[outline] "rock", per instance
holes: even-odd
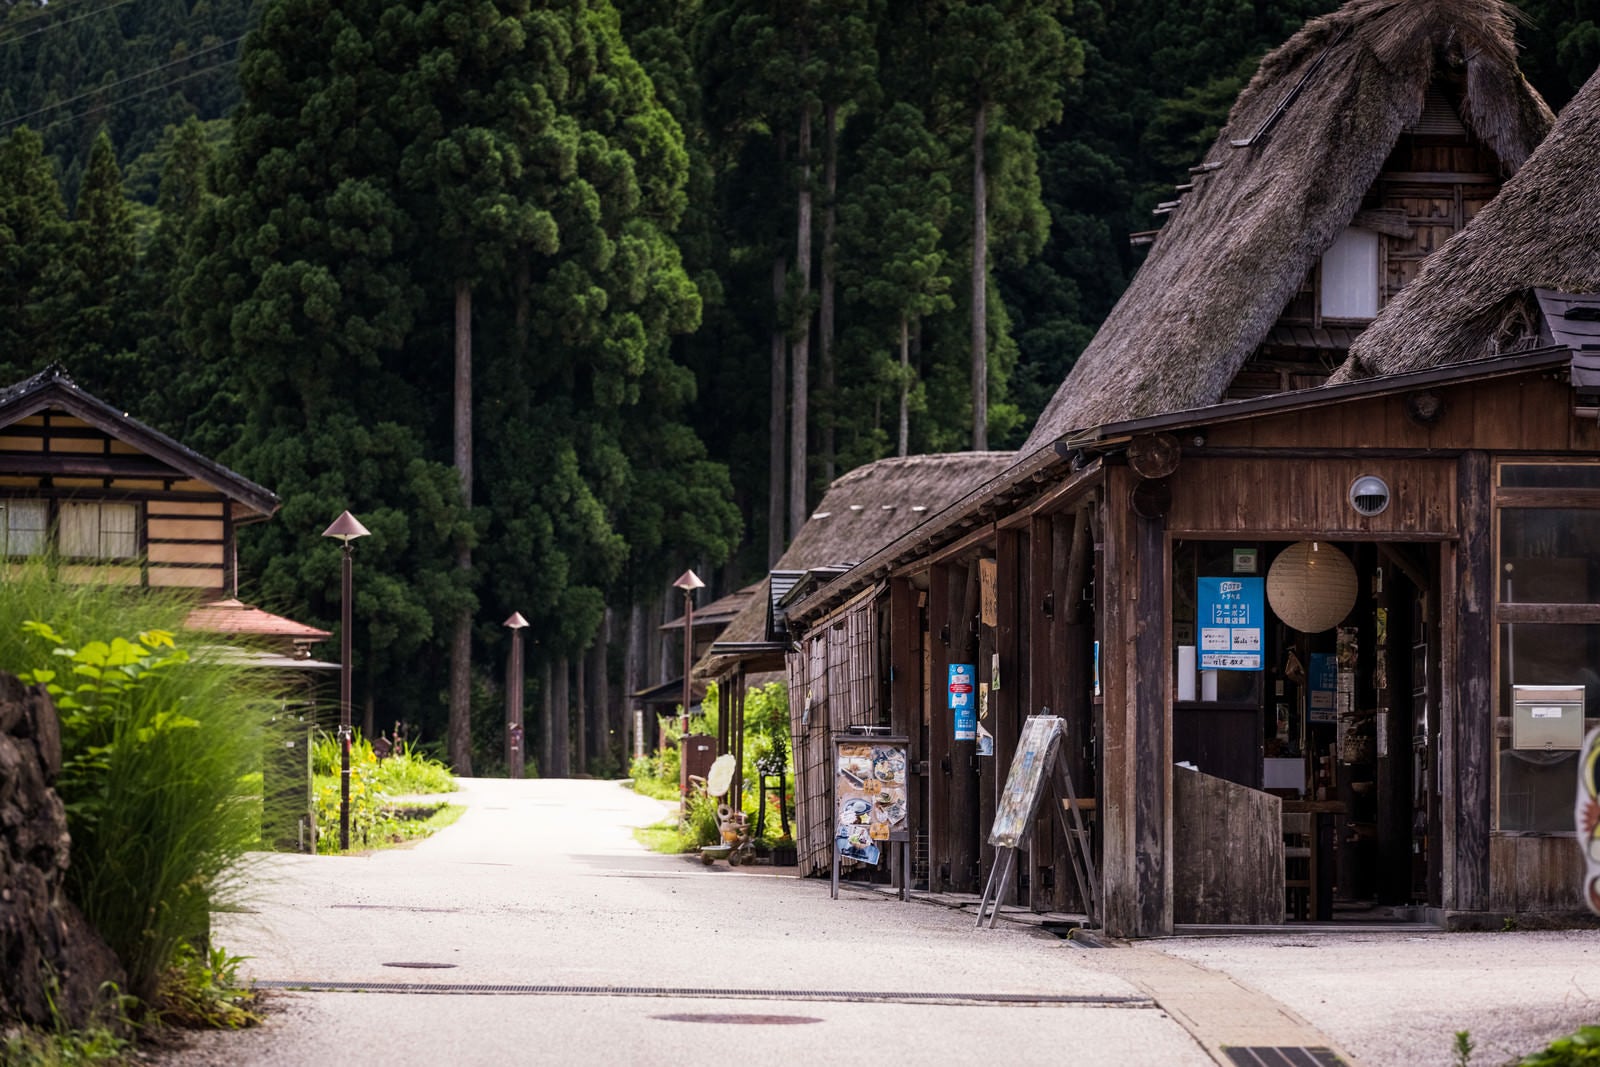
[[[65,896],[63,886],[70,859],[70,843],[64,806],[52,787],[61,765],[59,725],[53,705],[41,687],[24,687],[15,676],[0,672],[0,1030],[18,1023],[49,1028],[64,1024],[78,1029],[94,1022],[106,1003],[105,983],[125,984],[123,972],[112,951]]]

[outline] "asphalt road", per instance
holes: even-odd
[[[1600,933],[1189,939],[1094,951],[1011,923],[978,932],[966,913],[854,892],[829,900],[826,884],[760,868],[738,870],[645,853],[630,830],[661,819],[665,807],[609,782],[469,780],[461,794],[470,809],[455,826],[416,847],[348,857],[263,856],[250,872],[250,913],[217,916],[213,939],[248,960],[243,970],[262,983],[363,991],[273,992],[269,1022],[251,1032],[206,1035],[162,1061],[169,1067],[221,1064],[348,1064],[775,1063],[808,1057],[945,1062],[1003,1057],[1014,1064],[1208,1065],[1229,1045],[1329,1045],[1364,1066],[1450,1064],[1453,1030],[1471,1029],[1485,1053],[1473,1063],[1498,1063],[1600,1014]]]

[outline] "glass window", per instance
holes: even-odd
[[[1346,230],[1323,256],[1321,279],[1321,307],[1323,318],[1371,319],[1378,313],[1380,236],[1375,232],[1351,228]]]
[[[1600,599],[1600,511],[1573,509],[1502,508],[1500,512],[1501,599],[1503,603],[1593,603]]]
[[[1501,624],[1500,715],[1509,716],[1511,712],[1511,685],[1585,685],[1585,716],[1592,718],[1600,715],[1600,625],[1564,624]]]
[[[137,506],[133,504],[68,502],[62,505],[60,517],[60,551],[64,557],[84,559],[126,559],[137,554]]]
[[[48,506],[46,501],[12,499],[0,501],[0,554],[11,556],[37,555],[45,550],[48,525]]]
[[[1499,829],[1503,831],[1532,831],[1555,832],[1573,830],[1572,793],[1577,774],[1576,762],[1578,753],[1571,751],[1544,752],[1514,750],[1506,743],[1499,753]]]
[[[1505,487],[1532,488],[1600,488],[1600,464],[1508,464],[1501,465],[1500,484]]]

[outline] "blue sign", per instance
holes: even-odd
[[[1336,722],[1337,657],[1333,654],[1311,653],[1310,658],[1310,669],[1307,681],[1308,699],[1307,717],[1310,722]]]
[[[1248,670],[1259,671],[1264,669],[1264,579],[1257,577],[1201,577],[1197,583],[1199,666],[1202,670]]]
[[[976,680],[975,665],[951,663],[949,667],[948,682],[948,701],[950,709],[954,712],[954,741],[974,741],[977,735],[976,698]]]

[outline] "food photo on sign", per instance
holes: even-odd
[[[836,849],[841,858],[877,865],[881,855],[880,842],[904,837],[907,830],[906,781],[906,751],[899,746],[864,743],[847,743],[839,745],[836,772]]]

